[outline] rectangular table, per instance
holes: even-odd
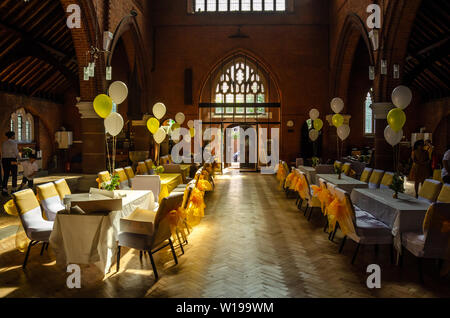
[[[181,174],[179,173],[161,173],[163,174],[159,174],[161,182],[161,186],[159,198],[159,202],[161,202],[163,198],[168,197],[169,195],[178,185],[183,184],[183,179]]]
[[[394,239],[394,244],[397,251],[401,252],[401,233],[406,232],[421,232],[425,216],[430,204],[416,199],[411,196],[401,193],[398,195],[399,199],[393,199],[393,190],[387,189],[354,189],[351,194],[351,198],[354,205],[358,206],[359,208],[368,212],[391,228]]]
[[[65,214],[57,213],[52,233],[50,237],[50,243],[56,255],[56,260],[58,264],[90,264],[94,263],[102,270],[104,274],[108,273],[115,258],[117,247],[118,235],[120,231],[120,219],[124,217],[128,216],[138,208],[145,209],[149,209],[151,196],[149,191],[116,190],[116,192],[126,196],[122,198],[122,209],[117,211],[112,211],[108,214],[91,214],[83,215]]]
[[[299,170],[306,174],[309,184],[311,185],[316,183],[316,170],[314,167],[304,166],[302,166],[302,165],[298,167]]]
[[[318,183],[319,179],[320,178],[324,179],[327,183],[331,183],[335,185],[339,188],[350,193],[351,193],[353,189],[358,188],[368,188],[368,184],[364,182],[358,180],[347,176],[343,174],[341,175],[341,179],[338,179],[338,175],[336,174],[317,174],[316,177],[316,183],[318,186],[319,182]]]

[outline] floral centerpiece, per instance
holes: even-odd
[[[392,184],[388,187],[394,191],[393,198],[398,199],[398,193],[403,193],[405,192],[404,185],[404,176],[397,173],[393,176],[393,179]]]
[[[317,157],[312,157],[311,162],[312,160],[312,167],[314,168],[318,166],[320,162],[320,159]]]
[[[29,157],[33,152],[33,150],[32,149],[28,147],[24,147],[22,150],[22,157],[25,158],[29,158]]]
[[[157,166],[157,167],[153,165],[152,168],[152,170],[155,172],[153,173],[160,174],[164,172],[164,167],[162,166]]]
[[[119,188],[120,184],[120,178],[118,175],[114,175],[111,179],[110,181],[104,182],[101,185],[102,189],[109,191],[113,191]]]

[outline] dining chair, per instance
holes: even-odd
[[[348,207],[355,232],[353,233],[348,233],[344,236],[339,249],[339,253],[342,253],[347,238],[349,238],[358,244],[357,245],[351,263],[354,264],[360,247],[362,245],[375,245],[376,251],[377,251],[379,245],[390,245],[391,253],[391,262],[393,262],[393,238],[391,229],[385,224],[369,214],[367,211],[361,211],[367,213],[362,213],[358,217],[356,213],[356,208],[353,204],[351,199],[349,193],[339,188],[335,188],[336,197],[346,206]]]
[[[336,160],[333,165],[335,168],[341,167],[340,168],[344,167],[343,166],[343,163],[340,161]]]
[[[117,265],[116,270],[119,271],[120,267],[120,253],[123,246],[147,252],[149,256],[156,281],[159,278],[156,266],[152,255],[168,246],[170,246],[175,264],[178,264],[176,253],[171,238],[172,232],[171,232],[169,216],[171,211],[178,209],[181,206],[183,198],[183,194],[179,193],[175,193],[163,199],[156,214],[149,211],[143,211],[139,209],[133,213],[128,219],[132,220],[135,212],[139,213],[141,220],[136,222],[143,222],[144,225],[138,233],[128,232],[123,232],[119,233],[118,238]],[[141,221],[144,217],[145,221]]]
[[[444,184],[442,187],[442,188],[437,199],[437,202],[440,203],[450,203],[450,184]]]
[[[59,211],[65,210],[65,206],[63,205],[59,194],[54,183],[48,183],[42,184],[37,186],[36,189],[38,196],[45,214],[46,220],[51,221],[55,221],[56,215]]]
[[[436,202],[437,198],[438,197],[442,187],[442,183],[436,180],[431,179],[427,179],[422,185],[418,195],[418,199],[425,202],[430,203]]]
[[[373,169],[371,168],[365,168],[363,171],[362,175],[361,173],[360,181],[368,183],[370,179],[371,175],[373,171]]]
[[[153,193],[156,206],[158,206],[160,192],[161,190],[161,180],[159,175],[137,175],[133,180],[133,190],[142,190],[146,191],[150,190]]]
[[[433,179],[438,181],[442,183],[444,183],[442,177],[442,170],[440,169],[435,169],[433,172]]]
[[[343,165],[342,172],[347,176],[352,177],[356,175],[356,173],[352,168],[351,163],[346,163]]]
[[[442,230],[445,228],[449,228],[450,212],[450,203],[433,203],[429,208],[425,217],[422,232],[408,232],[402,233],[402,250],[406,249],[411,253],[418,258],[419,277],[422,283],[423,282],[422,259],[426,258],[439,260],[441,265],[443,260],[448,260],[449,254],[450,230]],[[402,253],[402,259],[404,254]]]
[[[59,179],[61,180],[54,181],[55,186],[61,200],[62,203],[65,197],[65,196],[70,195],[72,194],[67,182],[65,179]]]
[[[132,167],[129,166],[124,168],[125,173],[129,181],[129,186],[132,187],[132,181],[135,176],[135,174],[132,168]]]
[[[300,171],[300,174],[307,186],[306,198],[307,204],[306,209],[304,215],[306,216],[308,209],[310,209],[310,212],[308,218],[308,222],[311,218],[312,214],[314,210],[318,208],[321,209],[321,203],[319,199],[317,197],[313,196],[311,187],[308,180],[307,176],[304,172]]]
[[[34,193],[31,189],[28,189],[11,194],[18,211],[21,222],[27,236],[30,241],[28,246],[23,265],[23,269],[25,269],[31,248],[41,242],[42,246],[40,255],[43,255],[44,249],[48,249],[49,240],[53,227],[53,221],[48,221],[43,219],[40,205]]]
[[[119,183],[120,181],[119,188],[122,190],[129,190],[130,188],[130,184],[126,174],[123,168],[119,168],[114,170],[115,175],[118,175],[119,177]]]
[[[320,178],[318,180],[319,184],[319,187],[324,189],[328,190],[327,183],[324,179]],[[329,224],[328,223],[328,217],[326,217],[326,219],[326,223],[324,227],[324,232],[326,232]],[[326,210],[327,206],[325,203],[324,210],[325,211],[322,211],[324,214],[326,216]]]
[[[141,161],[142,162],[138,162],[137,168],[136,171],[136,175],[148,175],[149,171],[149,169],[147,167],[146,163]]]
[[[376,189],[380,187],[380,184],[384,174],[384,170],[382,170],[376,169],[375,171],[374,169],[370,177],[368,184],[369,189]]]
[[[296,168],[300,167],[298,166],[303,166],[304,164],[304,159],[302,158],[296,158]]]
[[[99,184],[99,188],[100,188],[102,183],[105,183],[111,181],[111,176],[109,172],[107,171],[103,171],[98,173],[98,178],[97,180]]]
[[[384,174],[380,184],[380,189],[389,189],[390,185],[392,185],[393,181],[394,173],[392,172],[385,172],[385,174]]]

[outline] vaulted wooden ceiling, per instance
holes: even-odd
[[[65,91],[72,88],[79,89],[78,72],[78,65],[70,30],[66,24],[65,12],[59,0],[30,0],[26,2],[22,0],[0,0],[0,90],[14,93],[43,98],[61,102]]]
[[[447,0],[423,0],[415,20],[413,29],[410,37],[407,57],[405,67],[405,84],[409,85],[420,92],[426,100],[450,96],[450,58],[450,2]]]

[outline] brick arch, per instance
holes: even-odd
[[[411,33],[418,10],[423,0],[399,0],[397,1],[390,1],[387,8],[382,29],[382,37],[384,44],[382,48],[383,55],[388,61],[390,70],[392,70],[393,64],[395,63],[400,65],[400,79],[393,79],[392,76],[386,76],[381,79],[379,92],[380,96],[384,100],[390,100],[390,96],[393,89],[397,86],[401,84],[404,73],[402,72],[404,65]],[[380,54],[379,59],[383,58]]]
[[[271,81],[271,85],[275,88],[275,92],[279,102],[282,104],[282,93],[279,84],[279,79],[275,72],[271,68],[268,63],[267,63],[251,51],[244,49],[237,49],[229,52],[217,60],[217,62],[209,68],[211,70],[206,74],[204,75],[201,82],[201,86],[198,91],[199,102],[202,102],[205,94],[205,92],[208,88],[208,84],[210,79],[217,71],[224,62],[228,62],[233,56],[240,54],[244,55],[250,58],[251,62],[256,62],[261,68],[269,77]]]
[[[354,57],[360,39],[362,38],[366,45],[369,54],[370,64],[374,66],[374,56],[367,30],[362,19],[355,13],[352,13],[347,16],[342,29],[338,43],[337,52],[335,62],[334,70],[332,74],[331,89],[332,97],[341,97],[345,101],[347,100],[348,82],[350,79],[350,75],[355,56]]]
[[[97,60],[96,73],[95,78],[88,81],[83,80],[84,75],[83,68],[87,66],[86,57],[86,52],[90,50],[91,43],[95,43],[95,38],[96,30],[101,30],[98,24],[97,18],[94,6],[92,0],[60,0],[68,18],[67,7],[72,4],[78,4],[81,9],[81,16],[82,26],[78,29],[74,28],[70,30],[72,35],[72,40],[74,44],[76,55],[78,62],[80,85],[80,96],[82,101],[91,101],[100,92],[105,91],[105,83],[103,73],[104,75],[104,67],[105,63],[103,58],[101,57]],[[98,35],[99,43],[102,39],[102,35]],[[98,45],[102,46],[102,42]]]

